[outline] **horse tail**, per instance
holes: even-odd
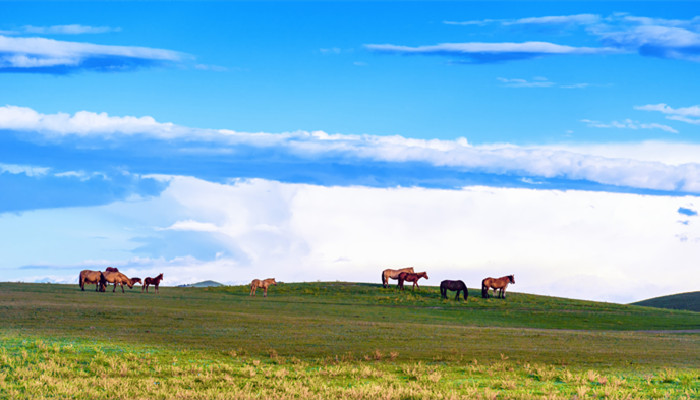
[[[486,285],[486,279],[485,279],[483,280],[482,281],[482,298],[487,298],[489,297],[488,292],[488,288]]]
[[[385,276],[383,271],[381,274],[381,278],[383,287],[386,287]]]

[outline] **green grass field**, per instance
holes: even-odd
[[[248,287],[177,288],[162,286],[160,295],[141,293],[140,286],[123,293],[80,291],[77,285],[0,283],[0,398],[149,399],[313,398],[324,399],[444,399],[698,398],[700,391],[700,313],[510,293],[507,299],[480,299],[478,291],[470,291],[468,301],[442,300],[436,287],[422,287],[422,291],[401,293],[378,285],[336,282],[281,284],[270,289],[268,298],[248,296]]]

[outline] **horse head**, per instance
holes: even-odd
[[[514,275],[510,275],[508,276],[510,283],[515,284]]]

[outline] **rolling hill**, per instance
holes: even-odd
[[[690,292],[658,297],[632,303],[634,305],[646,306],[650,307],[663,308],[683,310],[700,311],[700,291]]]

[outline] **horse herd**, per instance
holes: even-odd
[[[422,272],[416,273],[412,267],[400,269],[385,269],[382,273],[382,283],[384,288],[389,287],[389,279],[393,279],[398,280],[398,286],[400,290],[404,290],[404,282],[408,281],[413,283],[412,291],[417,287],[420,289],[417,282],[421,278],[428,279],[427,272]],[[490,298],[489,290],[493,288],[495,296],[505,299],[505,291],[509,283],[515,284],[514,275],[509,275],[499,278],[493,278],[489,277],[482,280],[481,291],[483,298]],[[455,301],[459,299],[460,292],[463,292],[463,296],[466,301],[468,294],[468,290],[466,284],[460,280],[443,280],[440,285],[441,297],[447,299],[447,290],[456,291]]]
[[[88,270],[81,271],[79,278],[80,289],[84,291],[84,284],[96,284],[96,291],[104,291],[110,283],[114,284],[113,292],[115,292],[117,285],[121,286],[123,293],[125,283],[130,289],[137,283],[142,284],[142,290],[148,291],[148,286],[153,285],[157,294],[159,290],[159,285],[163,277],[162,273],[154,278],[147,277],[142,283],[140,278],[135,277],[129,278],[116,268],[108,267],[104,272]],[[400,269],[385,269],[382,273],[382,283],[384,288],[389,287],[389,279],[398,280],[398,288],[404,291],[404,282],[413,282],[412,291],[418,286],[418,280],[422,278],[429,279],[426,272],[417,272],[411,267]],[[483,298],[490,298],[489,290],[493,288],[495,296],[505,299],[505,291],[509,283],[515,284],[514,275],[510,275],[499,278],[486,278],[482,280],[481,290]],[[455,300],[459,299],[460,291],[466,301],[468,294],[467,284],[460,280],[443,280],[440,285],[441,297],[447,299],[447,290],[456,292]],[[263,280],[255,279],[250,284],[250,296],[255,296],[257,288],[261,288],[264,292],[263,296],[267,297],[268,288],[272,285],[278,285],[274,277]]]
[[[124,294],[124,284],[131,288],[137,283],[142,284],[142,290],[148,292],[148,287],[153,285],[157,294],[159,291],[159,285],[163,277],[162,273],[154,278],[148,277],[142,282],[140,278],[136,277],[129,278],[116,268],[108,267],[104,272],[100,271],[86,270],[81,271],[79,275],[79,286],[83,292],[86,284],[96,284],[96,291],[104,292],[110,283],[114,284],[113,292],[115,292],[117,285],[120,285]]]

